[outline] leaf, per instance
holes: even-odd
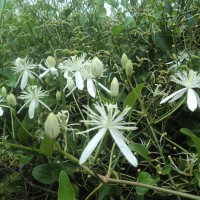
[[[60,172],[59,181],[58,196],[58,200],[75,200],[75,196],[73,188],[70,182],[67,174],[63,171]]]
[[[41,153],[45,155],[51,157],[53,152],[53,148],[55,143],[55,140],[50,138],[45,135],[45,136],[41,143],[40,148],[40,153]]]
[[[124,27],[119,25],[116,25],[111,28],[111,33],[112,31],[113,36],[118,37],[120,34],[124,29]]]
[[[98,11],[98,13],[99,17],[103,18],[106,17],[106,13],[107,13],[106,9],[104,7],[100,7]]]
[[[198,172],[194,172],[194,174],[198,182],[198,186],[200,187],[200,173]]]
[[[104,200],[107,195],[111,189],[113,187],[110,185],[105,184],[99,189],[98,193],[98,197],[97,200]]]
[[[112,6],[112,7],[117,9],[119,5],[117,1],[115,0],[106,0],[107,3]]]
[[[173,8],[168,0],[165,0],[164,5],[165,3],[165,8],[169,14],[172,14]]]
[[[151,185],[154,185],[156,183],[160,180],[159,178],[153,179],[149,173],[145,172],[141,172],[138,177],[137,180],[137,182],[143,183]],[[139,195],[143,195],[150,189],[148,188],[147,188],[136,186],[136,193]]]
[[[134,144],[130,144],[129,147],[131,151],[135,151],[136,152],[141,156],[144,158],[147,158],[148,156],[148,152],[147,148],[143,145],[138,143],[132,143]]]
[[[163,51],[169,53],[171,52],[172,48],[173,41],[171,36],[166,33],[159,31],[161,32],[156,32],[155,35],[155,42],[156,46],[162,50]]]
[[[34,168],[33,167],[32,175],[35,179],[41,183],[46,184],[51,184],[55,182],[56,181],[52,175],[53,167],[49,164],[43,164],[39,165]]]
[[[127,106],[131,107],[131,111],[130,109],[129,114],[130,114],[133,108],[134,107],[137,100],[144,86],[144,83],[141,84],[136,87],[129,93],[124,101],[123,105],[123,109],[124,108]]]
[[[193,15],[187,13],[185,16],[187,25],[192,28],[193,27],[197,25],[195,24],[197,24],[195,19]]]
[[[181,132],[190,137],[194,143],[198,154],[198,158],[200,159],[200,138],[196,136],[193,132],[186,128],[181,128],[180,131]]]
[[[33,158],[30,156],[23,156],[19,158],[19,162],[24,165],[28,164],[31,160]]]

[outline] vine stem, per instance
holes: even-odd
[[[141,187],[147,188],[153,190],[160,192],[171,194],[178,196],[183,197],[190,199],[196,200],[200,200],[200,196],[198,196],[169,189],[152,185],[147,184],[138,182],[125,180],[119,179],[109,178],[109,177],[97,174],[96,174],[85,165],[80,165],[80,167],[86,171],[89,174],[96,177],[97,175],[98,177],[98,179],[102,180],[103,183],[113,183],[120,184],[124,185],[124,184]],[[7,148],[11,148],[28,151],[34,153],[39,154],[41,150],[33,148],[24,146],[22,145],[3,142],[0,142],[0,146],[4,146]],[[79,165],[79,160],[72,155],[68,153],[63,151],[62,149],[58,148],[54,153],[58,152],[68,159],[70,161],[78,165]]]

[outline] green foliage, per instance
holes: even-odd
[[[35,1],[21,0],[0,0],[0,90],[4,86],[9,94],[14,94],[17,100],[17,105],[12,107],[7,103],[6,98],[0,96],[0,109],[4,110],[0,120],[0,195],[2,199],[79,199],[165,199],[169,199],[160,192],[159,188],[169,189],[170,199],[182,198],[186,194],[196,196],[187,198],[198,199],[200,183],[199,160],[200,153],[199,108],[192,112],[188,109],[186,95],[179,101],[160,104],[161,100],[183,87],[171,81],[170,76],[177,72],[193,70],[199,73],[200,50],[199,45],[200,41],[199,36],[200,32],[199,1],[151,0],[117,0],[72,0],[68,1],[60,0],[39,0]],[[127,116],[123,118],[124,122],[134,123],[138,130],[128,130],[128,126],[121,132],[126,139],[125,141],[140,163],[137,169],[130,165],[121,153],[108,133],[91,155],[84,165],[78,165],[81,154],[89,142],[97,131],[97,128],[90,133],[76,134],[94,127],[82,122],[89,119],[89,115],[83,111],[86,105],[93,109],[93,103],[116,103],[120,114],[127,106],[131,108]],[[66,77],[63,77],[63,71],[59,69],[56,78],[52,72],[40,79],[37,75],[41,75],[44,71],[39,65],[46,67],[46,60],[49,55],[55,58],[55,69],[65,60],[80,56],[85,52],[87,61],[97,56],[104,65],[104,72],[103,77],[95,79],[94,84],[97,91],[95,99],[90,97],[87,90],[86,76],[84,79],[84,90],[76,89],[71,93],[68,87]],[[20,73],[14,73],[13,68],[18,57],[25,59],[26,55],[36,66],[33,77],[28,80],[28,85],[36,85],[48,93],[41,101],[49,107],[58,117],[60,128],[60,134],[55,140],[45,137],[44,124],[50,111],[40,103],[36,107],[33,119],[29,118],[29,103],[19,112],[25,102],[19,98],[22,92],[20,85],[21,80],[17,83]],[[113,98],[99,85],[99,83],[109,90],[113,77],[117,77],[119,84],[119,97]],[[124,52],[133,64],[133,71],[128,80],[125,71],[121,65],[121,57]],[[139,186],[133,187],[135,182],[152,185],[154,189]],[[58,90],[61,95],[61,100],[56,101],[56,94]],[[111,7],[111,15],[107,10],[106,3]],[[177,198],[176,192],[182,196]],[[193,89],[199,94],[198,88]]]

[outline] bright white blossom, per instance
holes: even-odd
[[[200,74],[197,74],[197,72],[190,70],[189,72],[185,71],[183,71],[183,73],[178,72],[174,75],[171,77],[171,81],[172,81],[181,85],[185,87],[173,93],[167,97],[163,99],[160,103],[161,104],[166,102],[169,101],[169,103],[170,103],[180,98],[181,97],[187,92],[187,105],[190,110],[193,111],[197,108],[197,105],[200,109],[200,99],[198,95],[193,89],[194,88],[200,88]]]
[[[2,105],[0,105],[0,116],[2,116],[4,111],[3,112]],[[4,98],[0,95],[0,103],[1,103],[5,102]]]
[[[192,52],[180,51],[179,50],[177,57],[175,61],[172,61],[165,64],[169,65],[174,64],[170,67],[172,68],[175,68],[180,67],[182,62],[185,60],[189,61],[191,57]]]
[[[34,75],[39,78],[37,74],[32,71],[37,65],[32,63],[32,60],[30,63],[29,60],[27,58],[26,56],[24,59],[18,58],[16,59],[14,65],[16,66],[11,68],[15,73],[19,73],[20,75],[17,81],[15,87],[19,82],[21,78],[21,82],[20,87],[22,90],[26,87],[28,80],[28,78],[34,78]]]
[[[72,56],[70,59],[66,60],[65,60],[60,64],[59,68],[62,69],[64,73],[64,76],[67,80],[70,77],[75,78],[75,83],[79,90],[83,90],[84,86],[84,78],[86,71],[86,66],[91,62],[90,60],[86,60],[86,54],[82,54],[80,57],[76,56]]]
[[[107,104],[106,102],[105,106],[102,104],[97,104],[94,104],[96,111],[93,111],[92,109],[87,106],[85,106],[86,110],[84,111],[88,116],[90,119],[86,120],[82,120],[85,124],[94,126],[94,127],[79,133],[85,133],[89,132],[93,130],[98,130],[97,134],[93,137],[84,150],[80,158],[79,163],[82,164],[86,161],[95,149],[98,144],[103,137],[105,136],[106,132],[109,132],[117,145],[120,149],[123,155],[124,155],[131,165],[137,167],[138,163],[138,162],[136,158],[131,151],[126,143],[128,143],[128,141],[123,135],[120,131],[131,130],[136,130],[135,123],[133,122],[126,122],[124,121],[124,117],[128,112],[131,109],[127,107],[121,112],[118,110],[117,105]]]
[[[87,59],[89,60],[85,60],[86,54],[82,54],[80,57],[74,56],[67,60],[64,60],[61,64],[60,62],[59,68],[64,72],[64,76],[67,80],[67,83],[64,89],[64,91],[67,87],[70,91],[70,93],[66,95],[69,96],[77,87],[79,90],[83,90],[84,88],[84,81],[88,82],[87,83],[87,89],[89,94],[94,98],[95,98],[96,94],[96,87],[95,85],[96,81],[94,75],[92,74],[91,67],[91,60]],[[98,81],[98,85],[102,88],[109,93],[111,92],[104,86],[100,83]]]
[[[58,75],[57,69],[55,67],[56,63],[55,58],[51,57],[53,56],[48,56],[45,62],[45,66],[46,64],[47,68],[44,67],[40,64],[38,65],[40,69],[42,69],[44,72],[38,76],[41,78],[42,78],[49,73],[53,74],[54,75]]]
[[[49,107],[39,99],[46,97],[47,96],[46,91],[42,91],[41,87],[38,88],[36,85],[32,85],[34,86],[29,86],[27,89],[27,91],[22,91],[22,95],[19,96],[20,99],[25,100],[25,104],[22,106],[18,112],[18,113],[27,105],[29,105],[29,116],[31,120],[33,118],[35,113],[35,109],[38,107],[39,103],[41,104],[50,111],[51,111]]]

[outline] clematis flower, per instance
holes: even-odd
[[[86,71],[86,67],[90,62],[90,60],[86,60],[86,54],[82,54],[80,57],[74,56],[73,56],[69,59],[62,62],[64,63],[60,64],[59,68],[63,70],[64,72],[64,77],[67,79],[69,77],[75,78],[75,83],[79,90],[83,90],[84,86],[84,78]]]
[[[26,87],[28,80],[28,78],[34,78],[34,76],[38,77],[39,78],[37,74],[32,71],[37,65],[32,63],[32,60],[30,63],[29,61],[26,56],[24,59],[18,58],[16,59],[14,65],[16,66],[11,68],[15,73],[20,73],[20,75],[17,81],[15,87],[19,82],[21,78],[21,82],[20,87],[22,90]]]
[[[2,116],[4,112],[2,108],[4,106],[0,105],[0,116]],[[0,103],[1,103],[5,102],[4,98],[0,95]]]
[[[40,69],[42,69],[44,72],[38,76],[41,78],[42,78],[49,73],[53,74],[54,75],[58,75],[57,69],[55,67],[56,63],[55,58],[51,57],[53,56],[48,56],[45,62],[45,66],[46,64],[47,68],[44,67],[40,64],[38,65]]]
[[[44,96],[47,96],[46,91],[42,91],[41,87],[38,88],[36,85],[32,85],[34,86],[29,86],[27,89],[27,91],[22,91],[22,95],[21,95],[17,98],[24,100],[25,100],[25,104],[22,106],[18,112],[18,113],[27,105],[29,105],[29,116],[31,120],[34,116],[35,110],[39,105],[39,103],[41,104],[50,111],[52,110],[44,103],[39,99],[46,97]]]
[[[85,124],[90,125],[94,126],[94,127],[87,130],[79,133],[85,133],[89,132],[93,130],[98,130],[97,134],[94,136],[83,151],[79,161],[80,164],[83,164],[89,157],[95,149],[98,144],[103,137],[104,137],[106,133],[110,133],[115,142],[120,149],[123,155],[124,155],[131,165],[137,167],[138,163],[137,159],[136,158],[131,151],[126,143],[128,143],[128,141],[123,135],[120,131],[131,130],[135,130],[138,128],[134,126],[131,126],[135,124],[134,122],[126,122],[123,120],[125,115],[127,114],[130,109],[130,108],[127,107],[121,112],[118,110],[117,105],[107,104],[106,102],[105,106],[102,104],[97,104],[99,103],[95,104],[94,105],[96,111],[94,111],[90,108],[87,106],[85,106],[86,111],[84,111],[88,116],[90,119],[86,120],[82,120],[82,122],[87,123]]]
[[[166,102],[169,101],[169,103],[170,103],[180,98],[187,92],[187,105],[190,110],[193,111],[197,108],[197,105],[200,109],[200,99],[198,95],[193,89],[194,88],[200,88],[200,74],[197,74],[197,72],[190,70],[189,72],[185,71],[183,71],[183,73],[178,72],[174,75],[171,77],[171,81],[172,81],[181,85],[185,87],[173,93],[167,97],[163,99],[160,103],[161,104]]]

